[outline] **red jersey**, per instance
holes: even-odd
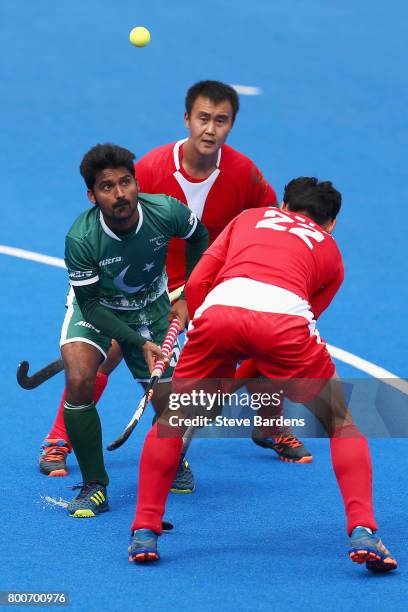
[[[273,205],[277,203],[276,194],[255,165],[249,158],[225,144],[220,147],[216,168],[206,179],[195,179],[187,175],[182,167],[183,144],[185,140],[180,141],[159,147],[146,154],[136,164],[136,170],[140,191],[155,194],[161,193],[174,197],[189,206],[206,227],[209,233],[209,245],[213,242],[229,222],[246,209]],[[179,239],[172,239],[169,245],[167,261],[167,271],[169,279],[169,290],[171,291],[185,283],[186,270],[185,263],[185,243]]]
[[[342,283],[344,272],[341,255],[333,237],[304,215],[270,207],[245,211],[230,223],[207,251],[195,269],[187,286],[187,299],[191,316],[201,304],[208,292],[218,286],[217,297],[212,303],[236,305],[251,309],[302,315],[309,318],[302,308],[306,305],[316,319],[330,303]],[[233,279],[250,279],[259,285],[240,284],[226,283],[224,293],[229,292],[227,299],[223,295],[219,301],[222,290],[220,284]],[[256,305],[257,288],[265,303]],[[288,310],[281,310],[282,302],[288,306]],[[241,289],[234,296],[234,286]],[[280,291],[272,291],[271,287],[280,288]],[[248,286],[248,292],[242,289]]]

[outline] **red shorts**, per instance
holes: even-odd
[[[279,385],[286,380],[291,378],[291,383],[285,386],[285,394],[295,402],[305,402],[314,397],[334,374],[335,368],[325,344],[317,334],[311,334],[309,323],[304,317],[255,311],[233,306],[213,305],[204,311],[198,318],[194,319],[183,350],[173,375],[175,379],[234,378],[237,362],[251,357],[255,366],[262,375],[270,379],[279,379]]]

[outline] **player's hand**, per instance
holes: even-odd
[[[188,324],[188,312],[186,300],[180,297],[172,306],[168,318],[170,322],[177,316],[179,320],[179,332],[184,331]]]
[[[152,373],[156,363],[159,360],[163,360],[166,366],[167,366],[171,357],[171,352],[169,355],[165,356],[162,352],[161,348],[157,345],[150,341],[146,341],[142,347],[142,352],[150,373]]]

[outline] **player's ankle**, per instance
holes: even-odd
[[[49,433],[44,439],[44,443],[48,445],[49,444],[54,444],[58,443],[59,446],[64,446],[68,448],[68,450],[69,454],[72,450],[72,447],[69,441],[66,440],[67,436],[61,436]]]
[[[361,525],[357,525],[357,526],[353,528],[353,530],[358,528],[365,529],[368,533],[372,535],[374,533],[372,529]]]

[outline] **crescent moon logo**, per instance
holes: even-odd
[[[119,289],[125,292],[130,293],[136,293],[141,290],[145,288],[145,284],[137,286],[130,286],[125,283],[124,278],[127,272],[131,265],[129,265],[119,273],[113,280],[114,285]]]

